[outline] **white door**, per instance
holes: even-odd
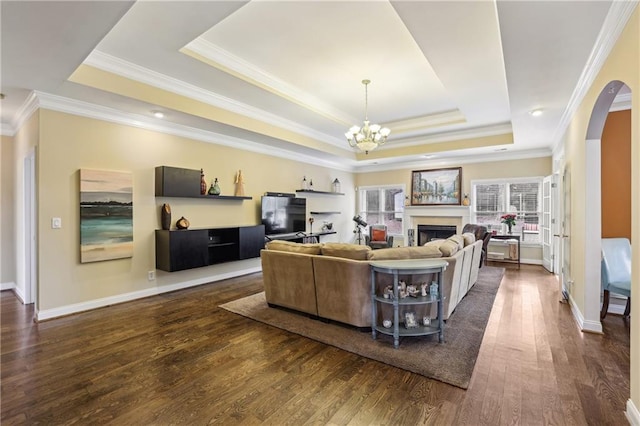
[[[542,214],[541,233],[542,255],[542,266],[550,272],[553,272],[552,228],[551,230],[552,220],[551,214],[552,210],[552,198],[553,176],[548,176],[543,179],[542,192]]]

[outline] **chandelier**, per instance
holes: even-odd
[[[368,117],[368,84],[370,84],[370,80],[366,79],[361,81],[365,86],[365,118],[363,127],[355,126],[351,127],[345,135],[350,146],[358,149],[366,154],[371,151],[382,145],[386,142],[387,138],[391,130],[385,127],[383,128],[377,124],[370,124]]]

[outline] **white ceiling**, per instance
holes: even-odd
[[[165,2],[1,2],[1,91],[7,96],[1,103],[2,129],[10,133],[15,127],[29,94],[35,90],[41,106],[97,116],[130,117],[132,121],[214,142],[355,170],[413,165],[432,162],[505,155],[527,156],[548,155],[566,123],[563,119],[574,93],[584,82],[584,72],[601,35],[612,1],[469,1],[352,1],[257,1]],[[389,126],[392,132],[386,145],[367,156],[354,154],[344,139],[345,130],[364,119],[364,87],[360,81],[369,78],[369,120]],[[151,92],[165,90],[170,95],[156,97],[101,84],[72,75],[82,64],[149,85]],[[193,109],[204,104],[230,111],[246,120],[224,119]],[[163,121],[151,117],[153,109],[166,112]],[[539,118],[528,114],[535,107],[545,111]],[[269,126],[245,125],[253,120]]]

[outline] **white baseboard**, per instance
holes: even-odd
[[[16,288],[16,284],[13,282],[8,282],[4,283],[0,283],[0,291],[8,290],[12,290]]]
[[[520,261],[521,264],[541,265],[542,265],[542,260],[540,259],[528,259],[522,258]]]
[[[626,410],[625,414],[631,426],[640,426],[640,412],[631,399],[630,398],[627,402],[626,406],[627,410]]]
[[[582,313],[577,306],[571,294],[569,296],[569,303],[574,317],[581,331],[586,332],[597,333],[601,334],[603,333],[601,321],[586,321]]]
[[[12,289],[22,304],[25,304],[25,297],[24,290],[21,288],[17,286],[13,286],[15,287]]]
[[[205,277],[164,286],[151,288],[135,292],[127,293],[65,306],[52,309],[40,310],[36,315],[37,321],[42,321],[68,315],[134,300],[174,291],[244,275],[261,272],[261,266],[217,274]]]

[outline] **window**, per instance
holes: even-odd
[[[389,234],[396,235],[402,235],[403,231],[402,221],[404,210],[404,185],[390,185],[388,186],[364,187],[359,187],[359,201],[358,214],[369,224],[383,224],[387,226]]]
[[[538,177],[518,178],[498,180],[480,180],[472,181],[473,204],[472,221],[478,224],[485,225],[490,231],[495,230],[500,233],[504,226],[501,222],[501,216],[509,213],[516,214],[516,223],[512,230],[512,234],[521,235],[522,242],[540,243],[541,192],[542,184],[542,178]]]

